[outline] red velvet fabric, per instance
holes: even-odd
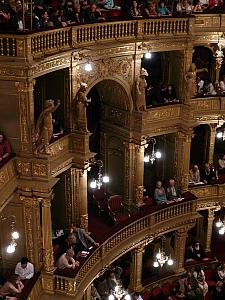
[[[160,287],[157,287],[153,288],[153,289],[151,293],[151,297],[153,297],[151,298],[156,297],[162,294],[162,289]]]
[[[162,287],[163,295],[167,297],[171,295],[173,292],[173,285],[171,283],[167,282],[168,283],[164,283]]]

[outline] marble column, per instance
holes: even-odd
[[[209,124],[210,130],[210,135],[209,152],[209,156],[208,154],[209,160],[208,158],[209,163],[213,163],[214,154],[214,150],[216,135],[217,124],[215,123],[211,124]]]
[[[142,289],[142,261],[144,250],[145,244],[142,244],[131,251],[132,259],[130,271],[130,281],[129,288],[133,291],[138,291]]]
[[[51,202],[52,196],[50,193],[49,197],[43,198],[38,198],[41,202],[42,212],[42,229],[43,249],[43,254],[44,268],[46,272],[47,273],[51,273],[55,270],[54,263],[53,255],[52,236],[52,230],[51,209]]]
[[[37,198],[30,197],[24,196],[20,196],[20,200],[22,201],[23,205],[24,222],[25,230],[26,251],[26,255],[30,261],[34,264],[35,268],[37,271],[41,269],[43,263],[42,256],[42,244],[41,235],[40,212],[40,204]]]
[[[182,191],[187,191],[188,189],[189,175],[190,153],[191,143],[192,134],[192,130],[191,130],[187,132],[182,132],[180,131],[176,133],[175,150],[175,177],[177,185],[181,188]]]

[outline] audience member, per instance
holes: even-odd
[[[185,274],[182,274],[180,279],[175,283],[175,295],[177,299],[185,299],[186,297],[187,281],[187,273],[183,273]]]
[[[156,202],[156,204],[163,204],[168,202],[167,200],[166,193],[161,181],[157,181],[155,190],[154,194],[154,198]]]
[[[101,300],[101,297],[98,292],[94,284],[92,282],[91,287],[91,300]]]
[[[206,184],[212,184],[216,179],[216,175],[209,163],[205,163],[203,171],[201,173],[201,181],[205,183]]]
[[[192,7],[188,1],[186,0],[182,0],[182,1],[177,3],[176,10],[178,13],[183,14],[190,14],[192,11]]]
[[[202,266],[196,266],[195,269],[194,273],[193,271],[193,276],[197,279],[198,285],[202,293],[204,298],[205,298],[206,295],[208,291],[208,285],[205,279],[205,274],[201,267]]]
[[[217,273],[220,280],[220,281],[224,282],[225,278],[225,264],[222,264],[222,266],[221,264],[217,270]]]
[[[213,293],[212,300],[224,300],[225,298],[224,289],[223,291],[224,283],[222,281],[218,281],[216,284],[216,287]]]
[[[205,252],[202,246],[199,241],[196,241],[193,247],[193,258],[196,260],[200,260],[204,258],[205,256]]]
[[[140,9],[137,1],[135,0],[133,2],[132,0],[132,5],[130,9],[130,16],[133,18],[142,18],[141,10]]]
[[[149,18],[152,17],[156,17],[157,15],[156,9],[156,5],[155,2],[151,2],[149,3],[148,3],[146,8],[144,9],[144,13],[145,17]]]
[[[69,229],[71,236],[72,234],[75,238],[75,247],[76,251],[83,251],[88,249],[91,245],[92,244],[96,245],[94,246],[99,246],[99,243],[96,243],[91,237],[84,229],[78,228],[73,224],[71,224],[70,231]]]
[[[205,83],[204,80],[202,80],[199,76],[197,79],[197,92],[198,96],[203,96],[204,91],[204,87]]]
[[[86,10],[85,20],[89,22],[95,22],[100,20],[104,20],[104,18],[102,18],[99,10],[97,10],[97,8],[96,4],[91,4],[90,8]]]
[[[0,289],[0,299],[15,300],[17,300],[16,294],[20,294],[22,291],[24,287],[23,283],[21,281],[19,276],[17,275],[12,275],[5,283]]]
[[[217,95],[217,94],[211,81],[206,81],[204,85],[204,96],[213,96]]]
[[[188,271],[187,274],[187,282],[186,287],[187,285],[186,294],[187,299],[199,299],[199,295],[201,295],[201,290],[199,288],[197,279],[194,277],[192,272],[190,271]]]
[[[175,87],[171,84],[167,86],[165,93],[164,100],[167,104],[167,102],[172,102],[177,101],[176,96],[176,94]]]
[[[10,144],[6,138],[7,137],[3,134],[4,133],[0,131],[0,162],[6,158],[11,154],[11,149]]]
[[[66,238],[67,239],[63,239],[60,243],[60,245],[61,253],[65,253],[68,249],[72,249],[73,250],[75,248],[76,244],[76,238],[73,234],[69,234]],[[79,250],[78,251],[79,253]]]
[[[17,263],[15,270],[15,274],[20,276],[21,280],[25,280],[30,279],[34,276],[34,265],[31,263],[29,261],[27,257],[23,257],[20,262]]]
[[[171,13],[167,8],[165,5],[165,2],[162,0],[160,2],[159,0],[158,6],[156,10],[156,12],[158,13],[158,17],[159,16],[171,15]]]
[[[222,79],[220,82],[220,88],[221,94],[224,94],[225,92],[225,74],[224,76],[223,74]]]
[[[225,154],[222,154],[220,159],[218,161],[219,167],[219,171],[218,169],[219,173],[225,173]]]
[[[189,180],[191,183],[195,183],[195,184],[200,182],[200,173],[199,169],[197,165],[194,165],[192,169],[190,170],[189,175]]]
[[[194,250],[192,245],[190,245],[186,248],[185,255],[185,262],[189,262],[194,260]]]
[[[67,253],[62,254],[58,260],[57,260],[56,264],[57,268],[62,269],[70,268],[75,269],[76,266],[79,266],[79,262],[74,260],[73,255],[74,257],[74,251],[71,249],[69,249],[65,252]]]
[[[167,188],[167,198],[169,201],[173,201],[176,200],[176,199],[181,197],[181,193],[177,187],[175,185],[175,181],[174,179],[170,179],[169,182],[169,186]]]
[[[115,271],[114,273],[112,270],[109,274],[109,275],[106,280],[107,280],[107,284],[110,291],[112,291],[116,288],[115,287],[119,285],[119,283],[116,277]]]

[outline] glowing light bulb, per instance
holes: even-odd
[[[147,163],[150,161],[149,155],[145,155],[147,156],[144,156],[144,162]]]
[[[124,298],[126,299],[124,300],[131,300],[131,296],[128,294],[127,295],[126,294]]]
[[[223,227],[219,229],[219,233],[220,235],[224,235],[225,231],[224,227]]]
[[[108,299],[110,300],[114,300],[116,298],[112,295],[113,294],[109,295]]]
[[[12,237],[15,239],[19,239],[19,233],[17,231],[13,231],[15,232],[12,232]]]
[[[157,159],[160,159],[162,157],[162,153],[159,151],[158,150],[155,154]]]
[[[161,252],[159,250],[159,254],[158,252],[156,256],[157,259],[161,259]]]
[[[216,136],[219,140],[220,139],[223,137],[223,133],[222,132],[218,132]]]
[[[7,253],[11,254],[15,252],[15,245],[11,244],[7,247],[7,250],[6,248]]]
[[[219,219],[216,223],[216,227],[219,228],[223,225],[222,221]]]
[[[103,181],[104,183],[108,183],[110,181],[108,176],[103,176]]]
[[[119,290],[119,286],[116,286],[115,288],[115,292],[118,292]]]
[[[151,52],[146,52],[144,56],[146,59],[151,59],[152,55]]]
[[[153,265],[155,268],[159,267],[159,264],[156,260],[153,264]]]
[[[84,71],[91,72],[92,71],[92,67],[91,63],[86,63],[84,69],[86,70]]]
[[[171,266],[175,263],[173,261],[170,257],[167,262],[168,265]]]
[[[91,180],[90,187],[94,189],[97,187],[97,184],[95,180],[93,180],[92,182]]]

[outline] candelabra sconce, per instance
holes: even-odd
[[[16,239],[17,240],[19,239],[19,235],[18,231],[15,230],[16,217],[14,215],[6,216],[1,215],[0,218],[0,222],[5,222],[9,221],[10,223],[11,232],[9,245],[7,246],[6,251],[9,255],[10,254],[14,253],[17,245]]]
[[[160,267],[162,268],[166,262],[168,266],[172,266],[174,263],[173,258],[172,260],[171,255],[167,256],[163,248],[163,240],[161,240],[162,242],[161,247],[156,255],[156,259],[154,263],[153,264],[154,267],[156,268]]]
[[[92,166],[94,165],[98,167],[98,173],[97,178],[92,180],[90,183],[90,187],[93,189],[101,189],[101,188],[104,183],[109,183],[110,179],[109,180],[109,176],[105,175],[103,176],[102,170],[103,168],[103,162],[100,160],[91,159],[88,163],[89,163],[88,171],[91,167]]]
[[[117,285],[110,295],[109,294],[108,300],[115,300],[115,299],[119,300],[123,298],[123,299],[127,300],[131,300],[131,296],[128,293],[122,286],[123,285]]]
[[[220,235],[224,235],[225,233],[225,226],[223,221],[219,219],[216,223],[216,227],[218,228],[218,232]]]
[[[151,154],[146,153],[144,157],[144,161],[145,163],[149,163],[149,161],[152,165],[154,163],[156,159],[160,159],[162,157],[162,153],[159,151],[155,151],[156,139],[154,138],[147,138],[144,140],[144,144],[145,148],[148,148],[149,144],[152,144],[152,150]]]

